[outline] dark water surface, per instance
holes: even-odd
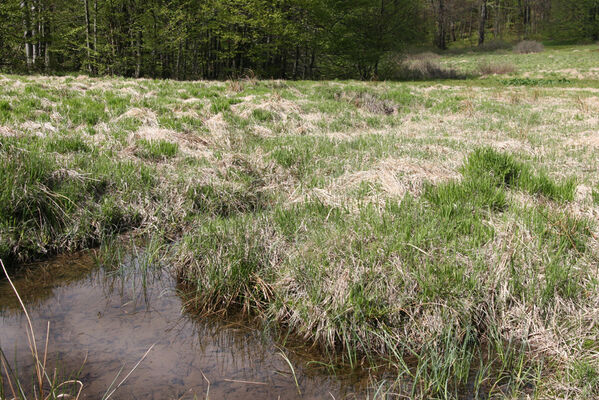
[[[39,348],[43,349],[48,320],[50,324],[48,365],[67,375],[80,370],[76,377],[84,383],[83,399],[101,399],[119,372],[116,384],[133,368],[151,346],[155,344],[142,363],[110,399],[143,399],[206,398],[208,393],[210,399],[324,399],[365,398],[364,380],[353,376],[332,376],[308,363],[313,358],[299,351],[281,348],[259,330],[232,321],[202,320],[182,313],[182,300],[177,294],[173,280],[165,272],[143,273],[138,265],[115,272],[107,272],[101,268],[95,268],[90,253],[59,258],[32,268],[13,278],[32,318]],[[32,359],[26,336],[26,320],[6,279],[0,281],[0,345],[13,368],[18,367],[21,376],[30,382]],[[287,355],[294,368],[299,385],[300,395],[289,365],[282,355]]]

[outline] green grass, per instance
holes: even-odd
[[[567,179],[562,182],[556,182],[549,178],[543,170],[536,175],[530,165],[518,161],[512,156],[508,154],[500,153],[490,148],[479,149],[469,156],[468,161],[463,169],[464,174],[471,179],[477,180],[477,185],[481,185],[480,180],[488,181],[494,186],[505,186],[523,190],[528,192],[533,195],[542,195],[550,199],[558,201],[573,201],[576,188],[576,180],[573,178]]]
[[[137,142],[137,146],[138,148],[136,153],[139,157],[151,160],[163,160],[174,157],[178,154],[179,145],[165,140],[148,140],[142,139]]]
[[[190,302],[200,313],[245,313],[263,321],[273,335],[296,335],[328,356],[333,367],[367,368],[379,395],[397,393],[410,398],[596,398],[597,386],[596,327],[591,324],[598,299],[598,227],[592,216],[599,212],[598,144],[591,133],[598,105],[596,99],[598,53],[591,46],[547,47],[545,53],[520,55],[504,51],[441,55],[439,63],[471,76],[481,62],[515,64],[514,74],[458,80],[406,82],[291,82],[251,81],[206,83],[116,79],[87,79],[7,76],[0,90],[0,255],[12,265],[115,241],[123,231],[155,237],[165,258],[187,293]],[[159,140],[146,140],[155,129]]]

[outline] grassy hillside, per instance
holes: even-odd
[[[460,54],[434,59],[438,65],[472,75],[484,63],[511,63],[508,74],[476,76],[459,80],[404,82],[302,82],[274,81],[184,82],[76,77],[0,76],[0,258],[17,263],[95,245],[126,230],[151,234],[173,244],[168,255],[176,274],[191,293],[200,313],[245,312],[300,335],[352,366],[384,366],[386,381],[379,377],[380,391],[422,398],[462,398],[468,393],[478,397],[595,398],[599,393],[599,288],[599,173],[599,51],[592,46],[551,48],[540,54]]]

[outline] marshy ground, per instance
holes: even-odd
[[[162,259],[191,297],[190,307],[202,315],[244,314],[259,318],[272,332],[290,333],[347,366],[372,370],[375,397],[472,398],[596,398],[599,394],[599,228],[599,52],[596,46],[551,47],[539,54],[470,53],[428,57],[442,67],[468,75],[481,70],[489,73],[466,79],[410,82],[276,81],[183,82],[105,78],[0,75],[0,258],[14,265],[105,243],[125,231],[161,242]]]

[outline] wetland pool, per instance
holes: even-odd
[[[83,383],[82,399],[101,399],[127,375],[150,348],[146,357],[110,399],[325,399],[349,399],[366,397],[367,376],[354,374],[331,374],[329,369],[310,361],[314,359],[307,348],[288,346],[283,348],[263,331],[238,321],[209,318],[201,319],[183,311],[183,301],[171,276],[163,270],[143,271],[133,257],[127,267],[112,271],[96,266],[92,252],[57,257],[52,261],[30,266],[12,277],[33,321],[38,348],[43,349],[46,330],[49,322],[48,365],[51,372],[56,368],[64,379],[74,377]],[[27,321],[7,280],[0,281],[0,346],[12,368],[17,369],[25,387],[32,381],[33,362],[26,335]]]

